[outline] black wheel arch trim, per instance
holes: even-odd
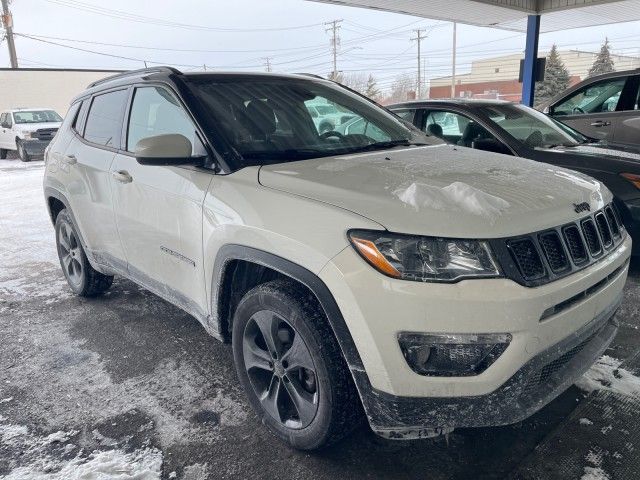
[[[326,285],[317,275],[302,266],[276,255],[251,247],[235,244],[227,244],[220,248],[216,257],[213,271],[211,288],[212,300],[212,323],[211,327],[225,337],[229,325],[221,308],[223,304],[221,297],[226,271],[230,263],[237,260],[251,262],[272,269],[305,285],[318,300],[326,315],[331,328],[339,344],[349,368],[352,372],[356,370],[364,373],[364,367],[350,332],[335,299]]]
[[[62,203],[69,214],[75,230],[86,253],[87,251],[87,245],[78,226],[78,223],[74,215],[70,204],[65,195],[58,190],[47,185],[44,190],[45,201],[50,219],[55,226],[55,219],[51,210],[49,199],[54,198]]]

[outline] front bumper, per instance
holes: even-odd
[[[363,372],[356,372],[356,381],[365,393],[362,398],[372,428],[378,435],[393,439],[410,439],[430,436],[435,432],[448,431],[454,428],[469,427],[495,426],[515,423],[528,417],[543,407],[574,383],[602,355],[617,333],[617,324],[614,317],[622,298],[621,294],[617,300],[591,322],[565,339],[542,352],[525,364],[514,376],[498,389],[486,395],[470,397],[415,398],[393,396],[372,388]]]
[[[508,279],[465,280],[454,284],[439,284],[404,281],[385,277],[366,264],[351,247],[346,248],[320,271],[319,276],[331,292],[341,312],[360,359],[360,364],[349,364],[372,428],[381,435],[413,437],[426,436],[432,429],[513,423],[533,413],[565,389],[590,366],[607,346],[615,334],[615,327],[610,321],[619,303],[626,279],[631,251],[631,240],[628,235],[619,246],[597,262],[571,275],[538,287],[526,287]],[[419,375],[408,366],[398,342],[400,332],[435,334],[509,334],[513,339],[502,355],[485,371],[475,376],[457,377],[439,377]],[[526,387],[547,364],[554,375],[546,374],[541,384]],[[563,357],[586,339],[590,339],[576,353]]]
[[[49,144],[51,140],[39,140],[36,139],[32,140],[25,141],[21,144],[24,146],[26,152],[31,156],[40,156],[44,155],[44,151]]]

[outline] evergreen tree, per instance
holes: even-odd
[[[566,89],[569,85],[570,76],[568,71],[558,53],[555,43],[546,59],[545,76],[543,82],[537,82],[535,88],[535,97],[536,105],[540,104],[552,98]]]
[[[377,83],[373,75],[371,73],[368,78],[365,93],[365,95],[371,99],[375,100],[380,95],[380,91],[378,87],[377,88]]]
[[[601,49],[588,73],[588,77],[590,77],[601,74],[612,72],[615,70],[614,63],[612,59],[609,45],[608,38],[606,38],[604,43],[601,47]]]

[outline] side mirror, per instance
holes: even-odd
[[[157,166],[163,166],[193,164],[199,163],[204,160],[204,156],[192,156],[192,144],[186,137],[180,134],[164,134],[155,136],[143,138],[137,143],[134,149],[134,154],[137,161],[140,165]]]
[[[0,126],[3,128],[11,128],[11,125],[7,122],[3,122]]]

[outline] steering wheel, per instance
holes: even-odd
[[[323,139],[326,139],[332,137],[336,137],[339,139],[345,138],[343,134],[339,132],[334,130],[330,130],[320,134],[319,137]]]
[[[575,114],[583,114],[585,113],[583,109],[577,106],[573,108],[572,112]]]

